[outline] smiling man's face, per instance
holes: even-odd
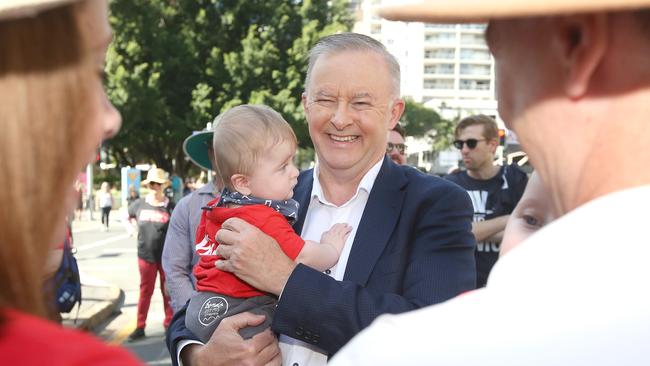
[[[307,89],[303,97],[303,103],[311,137],[323,170],[345,170],[356,175],[365,173],[385,155],[387,140],[387,132],[395,125],[403,110],[403,102],[395,96],[393,83],[385,60],[378,53],[358,51],[344,51],[333,54],[321,56],[314,65]]]

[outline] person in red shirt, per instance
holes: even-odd
[[[124,349],[107,345],[90,335],[67,329],[44,319],[47,309],[43,288],[48,252],[64,237],[65,217],[75,206],[74,182],[78,173],[88,163],[102,140],[110,138],[118,131],[121,123],[120,115],[109,101],[103,89],[102,76],[106,51],[113,36],[108,22],[108,2],[104,0],[1,0],[0,5],[0,141],[0,165],[2,172],[0,183],[0,320],[0,354],[4,365],[141,365],[138,361]]]
[[[191,297],[185,319],[186,326],[203,341],[207,341],[223,318],[246,311],[267,316],[263,324],[240,329],[242,338],[247,339],[269,327],[278,298],[253,288],[230,272],[222,271],[215,266],[222,249],[215,236],[224,221],[232,217],[238,217],[248,222],[274,238],[288,257],[322,271],[328,270],[336,264],[352,227],[344,223],[338,223],[323,234],[320,243],[303,240],[293,229],[291,224],[297,218],[299,205],[292,197],[299,173],[293,161],[296,153],[297,139],[292,129],[279,113],[268,107],[259,105],[240,105],[229,110],[215,119],[213,142],[217,177],[224,188],[219,199],[212,200],[204,210],[197,232],[195,249],[200,259],[194,268],[198,293]]]

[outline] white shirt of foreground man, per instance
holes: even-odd
[[[650,292],[646,290],[650,271],[647,260],[650,256],[650,246],[644,241],[647,211],[639,202],[650,202],[650,187],[643,187],[612,194],[591,202],[548,225],[500,260],[493,269],[486,289],[478,290],[441,304],[397,316],[384,315],[356,337],[334,357],[330,365],[514,365],[650,365],[648,346],[650,340]],[[601,212],[625,212],[630,215],[603,216]],[[586,225],[594,227],[591,231],[575,230]]]
[[[485,37],[496,62],[499,114],[514,131],[550,193],[556,212],[564,216],[538,232],[496,264],[485,288],[440,305],[398,316],[383,316],[335,355],[332,365],[430,365],[595,365],[650,364],[650,295],[646,283],[650,275],[645,205],[650,199],[650,171],[643,168],[650,164],[650,149],[637,148],[631,160],[629,147],[650,144],[648,121],[650,93],[650,0],[531,0],[526,2],[507,0],[430,0],[417,5],[402,6],[384,10],[389,19],[428,21],[490,21]]]

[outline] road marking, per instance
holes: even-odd
[[[135,319],[131,319],[126,325],[114,333],[114,336],[109,339],[107,343],[114,345],[121,345],[128,337],[133,330],[135,330],[137,323]]]
[[[116,272],[128,270],[133,270],[132,266],[133,267],[134,267],[137,272],[137,264],[134,264],[133,266],[125,264],[121,265],[117,264],[115,265],[98,266],[94,265],[92,267],[92,271],[96,276],[100,276],[104,275],[100,273],[107,272]]]
[[[132,253],[137,253],[137,248],[121,248],[119,249],[106,249],[102,250],[102,254],[108,255],[113,254]]]
[[[92,286],[107,287],[112,285],[108,282],[102,279],[96,277],[89,274],[85,271],[79,270],[80,276],[80,281],[83,285]]]
[[[93,226],[95,227],[90,227],[75,229],[73,228],[72,232],[73,234],[90,231],[98,231],[102,228],[99,226]]]
[[[76,246],[77,251],[83,251],[99,247],[118,241],[129,238],[131,236],[128,234],[122,234],[117,236],[101,240],[88,244],[81,246]]]

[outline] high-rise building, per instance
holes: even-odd
[[[378,6],[405,2],[398,0],[358,0],[350,3],[351,8],[355,8],[356,21],[353,31],[371,36],[383,43],[398,60],[401,66],[402,76],[401,90],[403,96],[412,98],[439,112],[444,118],[451,119],[477,113],[481,113],[497,117],[494,78],[494,62],[484,40],[485,24],[434,24],[393,22],[378,17],[372,10]]]
[[[353,31],[371,36],[384,44],[387,48],[399,61],[401,68],[401,94],[437,111],[443,118],[451,120],[474,114],[484,114],[494,117],[502,128],[504,123],[498,117],[494,78],[494,61],[489,51],[484,38],[485,24],[435,24],[396,22],[380,18],[374,11],[377,7],[404,3],[406,0],[354,0],[349,3],[350,10],[354,12],[356,19]],[[435,154],[431,154],[431,142],[424,138],[417,139],[407,138],[409,163],[430,172],[442,174],[457,164],[460,159],[459,151],[452,149]]]

